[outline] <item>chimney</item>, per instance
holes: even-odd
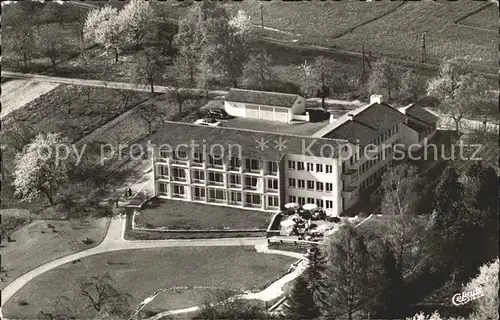
[[[350,113],[347,114],[347,119],[351,121],[353,120],[354,116],[354,114]]]
[[[372,94],[370,97],[370,105],[376,103],[380,104],[384,102],[385,102],[383,98],[383,95],[377,94]]]
[[[334,122],[335,122],[335,118],[333,114],[334,113],[330,113],[329,122],[330,124]]]

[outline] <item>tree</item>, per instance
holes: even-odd
[[[452,118],[455,123],[456,134],[460,135],[460,125],[461,121],[466,114],[474,109],[485,100],[486,96],[487,85],[485,80],[482,76],[472,73],[464,74],[460,74],[463,70],[463,66],[461,66],[457,60],[446,60],[442,62],[439,76],[430,81],[427,88],[427,94],[438,99],[440,103],[439,107],[441,111]]]
[[[83,30],[84,38],[86,39],[102,45],[108,50],[113,50],[115,54],[115,62],[118,62],[119,51],[124,42],[123,31],[123,23],[120,21],[117,9],[110,6],[105,6],[105,7],[92,10],[88,15]]]
[[[127,3],[119,13],[118,21],[120,21],[124,36],[127,42],[135,46],[139,45],[146,34],[153,26],[155,17],[153,9],[148,1],[138,0],[132,0]]]
[[[173,56],[173,45],[176,35],[178,31],[178,26],[173,24],[157,23],[154,29],[154,36],[156,41],[160,46],[161,50],[161,54],[165,56]]]
[[[391,242],[393,245],[393,250],[397,253],[398,269],[402,274],[406,271],[407,267],[405,263],[406,258],[411,250],[411,244],[414,240],[411,230],[415,220],[411,217],[414,213],[414,208],[417,200],[416,193],[418,182],[416,167],[406,164],[402,164],[391,168],[383,174],[382,183],[383,197],[381,207],[383,214],[389,215],[393,216],[394,237]]]
[[[499,298],[498,294],[499,290],[499,280],[498,276],[499,272],[499,259],[497,259],[480,267],[478,275],[465,286],[464,291],[469,292],[476,290],[480,288],[484,296],[471,302],[473,307],[472,319],[499,319],[499,314],[498,312]]]
[[[28,62],[30,62],[35,50],[34,36],[32,26],[31,28],[28,24],[19,26],[19,30],[15,31],[12,36],[12,45],[11,49],[15,55],[19,56],[23,63],[23,68],[25,72],[27,70]]]
[[[244,319],[267,320],[276,320],[281,318],[269,314],[264,310],[256,306],[249,305],[249,304],[242,301],[229,302],[225,301],[213,305],[207,304],[203,306],[198,313],[191,317],[191,319],[218,320],[221,319]]]
[[[184,102],[192,98],[193,96],[192,92],[188,89],[182,88],[186,81],[180,75],[182,74],[183,66],[177,63],[177,59],[173,66],[168,73],[164,75],[167,82],[171,85],[170,90],[166,93],[170,100],[174,100],[178,105],[178,114],[182,114],[182,109]]]
[[[61,27],[68,16],[69,7],[74,7],[70,5],[64,5],[64,3],[52,2],[47,2],[44,7],[44,11],[47,17],[46,21],[53,21],[58,22]]]
[[[444,318],[440,316],[440,315],[436,310],[432,315],[428,316],[421,312],[422,313],[417,314],[410,318],[405,318],[408,320],[465,320],[465,319],[460,317],[458,318]]]
[[[66,43],[65,35],[61,31],[58,27],[52,27],[45,29],[40,38],[40,47],[43,53],[51,62],[54,73],[56,70],[56,65],[57,61],[61,56],[64,51]]]
[[[250,33],[252,27],[251,18],[245,11],[240,9],[235,16],[232,17],[229,22],[230,27],[234,29],[236,34],[240,36],[248,37]]]
[[[398,95],[398,99],[403,103],[409,103],[417,101],[421,96],[421,95],[425,94],[425,85],[426,85],[424,77],[418,73],[414,72],[413,70],[409,69],[403,73],[401,77]]]
[[[350,225],[343,226],[327,240],[327,268],[325,272],[327,286],[325,289],[327,293],[327,307],[322,310],[323,316],[329,319],[345,319],[352,320],[355,314],[366,307],[370,297],[368,291],[370,285],[368,282],[368,273],[370,262],[368,251],[363,237]]]
[[[249,86],[253,88],[258,88],[263,91],[265,90],[266,84],[272,77],[272,71],[270,67],[271,56],[263,52],[251,55],[247,61],[244,66],[243,71],[243,77],[246,81]]]
[[[370,302],[370,308],[371,314],[377,318],[386,319],[400,318],[405,307],[403,298],[404,288],[403,276],[399,268],[398,262],[392,249],[392,245],[387,241],[379,239],[369,245],[368,250],[372,254],[370,278],[370,283],[372,287],[372,298]]]
[[[134,78],[140,82],[144,82],[150,85],[151,92],[154,93],[154,84],[161,78],[164,64],[161,57],[160,53],[156,50],[152,49],[147,49],[139,55],[135,64],[134,62],[132,73],[133,78]]]
[[[15,121],[11,129],[4,131],[4,134],[6,139],[5,144],[13,148],[14,151],[18,153],[22,152],[25,146],[30,143],[35,136],[34,131],[28,126],[22,122]]]
[[[331,86],[334,84],[335,72],[334,68],[335,64],[332,60],[319,55],[314,61],[312,65],[308,65],[306,60],[299,68],[299,71],[301,79],[301,89],[305,96],[314,96],[316,91],[321,95],[322,101],[321,107],[325,110],[325,98]]]
[[[157,123],[162,121],[162,116],[163,114],[158,106],[152,103],[146,103],[148,104],[143,104],[139,107],[136,114],[148,124],[148,133],[150,136],[152,132],[152,128],[153,124]]]
[[[286,318],[296,320],[311,319],[315,319],[320,315],[319,311],[314,302],[313,293],[308,284],[307,280],[303,276],[299,276],[296,280],[289,297],[290,301],[290,306],[286,313]]]
[[[315,305],[319,307],[324,306],[325,300],[325,294],[324,290],[325,286],[325,278],[324,273],[326,269],[326,257],[319,246],[313,244],[308,251],[307,257],[309,261],[309,264],[304,273],[309,285],[314,301]]]
[[[62,149],[71,150],[68,139],[57,133],[49,133],[45,135],[40,132],[31,143],[29,143],[23,152],[16,155],[14,162],[15,165],[13,185],[15,189],[15,195],[19,197],[24,201],[29,202],[38,197],[42,194],[46,195],[50,205],[54,204],[53,199],[61,185],[67,181],[67,172],[69,163],[68,159],[59,158],[57,152]]]
[[[464,187],[459,181],[459,175],[454,167],[448,167],[443,173],[435,189],[435,210],[431,217],[430,228],[435,246],[435,255],[438,259],[439,267],[443,267],[451,272],[453,283],[458,276],[462,278],[466,277],[482,262],[482,258],[477,255],[477,249],[481,244],[482,240],[477,236],[482,233],[483,225],[483,213],[467,204],[463,199],[464,191]]]
[[[208,72],[213,74],[225,81],[227,81],[234,87],[238,87],[238,79],[243,75],[243,66],[247,56],[247,51],[245,34],[241,33],[239,29],[230,25],[228,15],[224,10],[219,14],[210,16],[201,27],[202,41],[202,45],[201,64],[208,67]]]
[[[92,276],[89,280],[81,279],[79,293],[87,303],[87,308],[92,308],[98,312],[108,312],[112,314],[118,314],[123,313],[124,310],[128,310],[130,295],[119,291],[115,286],[115,283],[108,273],[101,276]]]
[[[382,94],[386,89],[388,102],[391,102],[392,94],[398,90],[399,86],[399,79],[400,73],[397,67],[393,65],[385,58],[381,58],[374,63],[370,74],[368,80],[368,90],[369,94]]]

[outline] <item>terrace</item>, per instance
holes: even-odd
[[[289,134],[309,136],[316,132],[325,126],[330,122],[326,120],[321,122],[305,122],[293,124],[284,123],[280,122],[258,119],[238,118],[233,118],[223,122],[224,127],[225,127],[254,130],[268,132],[272,132]]]

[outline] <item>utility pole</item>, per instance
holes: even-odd
[[[425,63],[426,59],[426,32],[422,32],[422,63]]]
[[[261,29],[264,30],[264,26],[263,13],[263,7],[261,3],[260,6],[260,11],[261,15],[260,13],[261,21]]]
[[[362,44],[362,70],[364,76],[365,73],[365,57],[364,44]]]

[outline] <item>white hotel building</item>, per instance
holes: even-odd
[[[326,210],[329,215],[339,215],[359,201],[359,190],[374,183],[392,159],[392,148],[377,151],[381,159],[367,159],[363,154],[363,148],[370,144],[390,146],[400,142],[404,143],[401,133],[410,130],[419,130],[416,135],[408,134],[411,138],[420,140],[423,134],[433,135],[436,118],[429,117],[424,109],[414,106],[405,109],[406,114],[383,103],[378,95],[368,104],[324,125],[314,133],[305,135],[230,127],[231,120],[222,127],[212,127],[168,121],[154,137],[153,165],[155,181],[155,194],[158,198],[173,199],[267,211],[279,211],[287,202],[314,203]],[[254,100],[253,109],[285,113],[282,109],[288,104],[290,111],[288,121],[297,119],[304,115],[304,109],[297,111],[293,109],[301,99],[295,95],[275,93],[240,90],[231,90],[226,100],[226,110],[231,114],[235,114],[227,105],[235,102],[227,99],[242,100],[250,97]],[[260,112],[249,117],[243,117],[246,113],[240,111],[240,118],[251,118],[254,122],[267,121],[273,127],[292,126],[292,132],[298,125],[285,123],[275,115],[266,115],[264,120],[259,116]],[[416,115],[415,121],[420,121],[418,127],[409,122],[409,118]],[[245,101],[239,101],[239,109],[247,108]],[[426,121],[421,120],[423,113]],[[273,122],[282,122],[279,126]]]

